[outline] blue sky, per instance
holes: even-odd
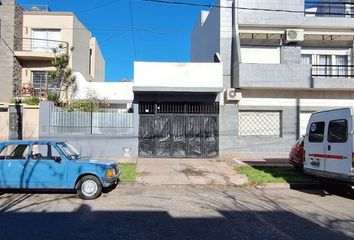
[[[135,43],[136,52],[135,57],[131,31],[126,31],[131,29],[130,13],[129,6],[129,0],[41,0],[18,0],[18,4],[41,5],[48,5],[54,11],[67,11],[74,12],[78,18],[92,33],[98,40],[102,52],[106,62],[106,81],[118,81],[126,78],[133,79],[133,61],[175,61],[179,62],[184,61],[190,61],[190,38],[191,32],[199,16],[201,10],[206,9],[201,7],[168,5],[148,2],[144,2],[141,0],[132,0],[132,8],[135,33]],[[207,4],[214,3],[216,0],[194,0],[191,2]],[[150,31],[138,31],[142,29]]]

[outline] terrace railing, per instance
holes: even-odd
[[[344,78],[353,78],[354,76],[354,65],[312,65],[312,76],[315,77],[325,77]]]
[[[305,11],[305,15],[312,14],[310,15],[322,16],[326,16],[347,17],[354,17],[354,2],[348,1],[305,1],[306,10]]]

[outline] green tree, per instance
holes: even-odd
[[[63,45],[59,45],[58,48],[53,48],[52,50],[55,56],[51,63],[56,70],[50,73],[50,76],[53,80],[55,84],[58,88],[56,96],[58,96],[57,101],[61,104],[66,104],[71,102],[75,91],[75,77],[72,73],[72,69],[68,67],[70,57],[69,53],[63,53],[65,49],[64,49]],[[73,46],[70,50],[70,55],[74,50]]]

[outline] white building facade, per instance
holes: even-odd
[[[209,11],[203,11],[193,31],[191,41],[191,62],[213,62],[217,53],[223,65],[223,82],[224,92],[220,97],[220,121],[219,142],[220,156],[228,153],[250,157],[285,157],[296,139],[304,134],[309,116],[312,112],[329,108],[352,106],[354,102],[354,76],[353,57],[354,23],[352,3],[339,3],[331,9],[325,3],[309,4],[303,0],[284,1],[280,0],[222,0]],[[227,90],[238,93],[227,96]]]

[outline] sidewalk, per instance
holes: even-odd
[[[237,174],[234,170],[232,164],[219,159],[173,159],[167,158],[163,159],[159,158],[139,158],[137,162],[137,182],[146,185],[218,185],[231,186],[235,185],[240,186],[247,182],[247,178],[243,175]]]

